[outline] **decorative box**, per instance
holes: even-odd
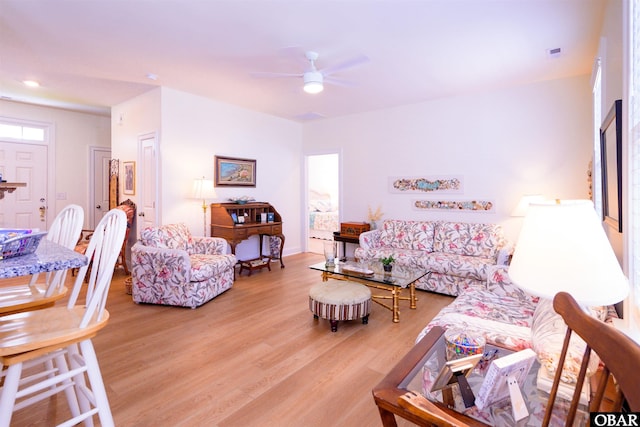
[[[344,222],[346,223],[341,223],[340,232],[342,236],[354,237],[358,237],[362,233],[370,230],[370,224],[365,222]]]

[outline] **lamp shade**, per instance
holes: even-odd
[[[532,195],[523,195],[520,200],[518,204],[514,209],[511,214],[511,216],[518,217],[525,217],[530,204],[533,203],[541,202],[544,200],[542,195],[534,194]]]
[[[531,203],[526,214],[509,269],[509,275],[516,285],[534,295],[551,299],[560,291],[568,292],[581,304],[587,306],[607,305],[619,302],[627,296],[629,291],[628,282],[618,262],[591,201],[585,200]]]
[[[212,180],[208,180],[204,178],[195,179],[193,183],[192,198],[203,200],[216,198],[216,194]]]

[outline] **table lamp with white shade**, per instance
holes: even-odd
[[[206,216],[207,206],[206,201],[216,198],[216,192],[215,192],[213,180],[207,180],[204,176],[201,178],[195,179],[193,183],[192,198],[202,200],[202,205],[204,221],[204,236],[207,236],[207,226]]]
[[[628,281],[621,268],[591,201],[587,200],[564,200],[529,204],[509,269],[509,275],[516,285],[533,295],[551,299],[560,291],[569,292],[581,306],[598,306],[615,304],[625,299],[629,291]]]
[[[543,195],[537,194],[527,194],[522,196],[517,205],[512,212],[510,216],[518,217],[522,217],[526,216],[528,208],[531,203],[536,203],[544,201]]]

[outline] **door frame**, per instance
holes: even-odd
[[[343,153],[341,148],[337,148],[335,149],[329,149],[315,150],[304,153],[304,171],[303,175],[304,179],[304,184],[302,190],[303,194],[302,196],[303,204],[301,224],[303,224],[303,248],[304,252],[309,252],[309,164],[309,157],[323,155],[336,154],[338,158],[338,186],[339,220],[342,219],[344,206],[343,201]]]
[[[20,144],[43,145],[47,146],[47,161],[46,204],[45,219],[46,217],[47,230],[57,213],[57,204],[55,184],[56,180],[56,123],[16,118],[5,116],[0,116],[0,123],[13,124],[13,125],[39,127],[44,129],[45,135],[44,142],[9,138],[2,138],[3,142]],[[54,183],[54,185],[50,185],[49,183]],[[51,209],[52,205],[54,209]]]
[[[146,182],[147,176],[145,168],[144,154],[143,149],[145,142],[149,140],[153,140],[153,144],[154,182],[153,200],[154,204],[153,208],[154,214],[154,225],[162,224],[161,215],[161,190],[162,184],[160,179],[161,175],[160,147],[159,132],[157,131],[150,132],[138,135],[138,155],[137,153],[138,164],[136,172],[137,184],[137,215],[144,211],[146,205],[145,196],[147,184]],[[136,227],[136,236],[142,227]]]
[[[111,153],[111,148],[102,146],[89,146],[89,162],[88,160],[89,167],[89,189],[88,200],[89,206],[88,206],[90,214],[89,213],[88,223],[92,229],[94,224],[97,225],[98,221],[96,221],[95,214],[96,198],[95,189],[96,185],[95,178],[95,173],[96,169],[95,158],[96,153],[101,152],[107,152]]]

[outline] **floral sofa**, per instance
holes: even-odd
[[[184,223],[154,227],[147,227],[140,233],[140,240],[131,248],[132,274],[132,297],[135,303],[150,303],[195,308],[207,302],[233,286],[236,257],[228,252],[227,242],[221,238],[192,236]]]
[[[446,329],[454,329],[482,335],[487,343],[515,351],[531,348],[535,351],[545,378],[552,379],[556,369],[566,332],[566,325],[560,316],[553,310],[552,301],[532,296],[516,286],[508,276],[508,266],[495,265],[489,268],[487,280],[484,285],[465,288],[455,300],[439,312],[418,335],[416,342],[423,338],[434,326],[440,326]],[[571,384],[575,383],[583,357],[585,345],[581,338],[573,333],[562,376],[562,385],[558,395],[567,398],[571,392]],[[617,315],[613,306],[589,307],[592,316],[608,322]],[[488,422],[491,416],[489,409],[482,411],[473,406],[464,412],[471,416]],[[428,394],[435,374],[427,368],[423,372],[423,393]],[[544,407],[532,407],[531,412],[533,417],[542,418],[544,411]],[[595,354],[590,362],[590,371],[594,372],[600,362]]]
[[[382,228],[360,234],[359,247],[355,250],[354,257],[360,260],[373,261],[392,254],[398,264],[427,269],[432,272],[416,282],[416,288],[449,295],[456,296],[465,288],[472,285],[483,286],[487,279],[487,271],[490,266],[507,263],[512,250],[504,236],[501,225],[457,222],[431,221],[385,220]]]

